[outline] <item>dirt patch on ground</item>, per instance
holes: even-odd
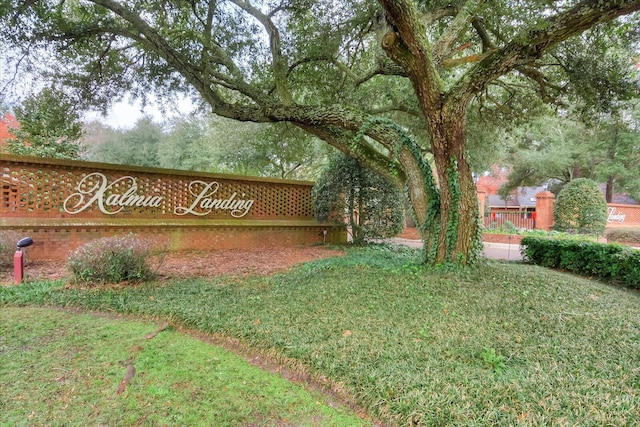
[[[417,228],[412,228],[406,227],[401,234],[396,237],[398,237],[403,239],[414,240],[421,240],[420,236],[418,232]]]
[[[303,246],[301,247],[291,247],[240,249],[217,251],[196,251],[169,253],[160,266],[158,273],[161,279],[167,279],[197,277],[206,277],[226,275],[267,275],[286,270],[296,264],[323,258],[345,255],[341,249],[331,249],[320,246]],[[64,262],[58,261],[36,260],[27,262],[24,271],[26,281],[50,280],[70,278],[70,274],[67,270]],[[0,270],[0,284],[13,284],[13,267],[3,266]]]

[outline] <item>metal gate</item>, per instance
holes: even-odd
[[[536,215],[535,211],[495,211],[485,215],[483,222],[485,229],[510,229],[514,228],[521,229],[535,229],[535,223]]]

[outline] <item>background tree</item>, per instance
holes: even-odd
[[[159,151],[160,143],[165,137],[162,127],[154,122],[148,117],[143,117],[137,121],[134,127],[129,130],[114,131],[108,136],[100,144],[93,147],[90,156],[90,160],[101,162],[152,167],[160,167]]]
[[[148,116],[137,122],[133,129],[118,130],[92,122],[87,128],[87,133],[82,141],[85,159],[94,161],[187,170],[193,170],[295,179],[315,179],[326,162],[330,147],[298,129],[282,123],[268,124],[240,123],[231,120],[194,115],[186,118],[175,118],[163,124],[154,123]]]
[[[326,144],[322,144],[320,140],[306,133],[299,128],[285,123],[276,123],[263,128],[252,146],[266,161],[265,167],[269,175],[285,179],[313,179],[317,178],[328,159],[329,154],[333,151]]]
[[[602,182],[606,182],[606,188],[605,197],[607,202],[611,202],[614,191],[626,192],[636,200],[640,202],[640,110],[637,105],[628,105],[630,109],[616,111],[616,114],[603,117],[599,120],[596,130],[595,149],[593,153],[599,153],[598,160],[593,162],[594,175]]]
[[[557,184],[551,190],[557,192],[567,182],[574,178],[585,177],[605,182],[607,200],[611,201],[614,188],[618,191],[629,191],[640,177],[636,167],[637,160],[632,153],[635,124],[630,113],[637,103],[639,77],[633,61],[637,46],[628,41],[638,39],[638,28],[625,25],[615,28],[607,24],[559,46],[556,56],[571,66],[565,67],[570,83],[563,97],[554,109],[547,109],[543,115],[509,133],[513,144],[510,157],[507,161],[513,168],[509,181],[502,190],[503,195],[520,185],[538,185],[549,180]]]
[[[353,244],[362,244],[368,239],[387,238],[395,236],[404,229],[404,212],[401,193],[391,182],[380,175],[362,166],[354,159],[343,154],[339,154],[333,157],[320,176],[313,189],[314,211],[319,221],[333,221],[339,224],[345,224],[345,219],[351,231],[352,240]]]
[[[594,181],[584,178],[578,178],[565,185],[558,195],[554,209],[554,218],[555,222],[554,229],[560,231],[570,231],[582,233],[602,235],[606,226],[607,216],[607,206],[603,193]]]
[[[265,125],[248,122],[239,123],[232,120],[215,117],[211,122],[209,137],[205,144],[211,144],[209,151],[212,159],[211,170],[217,172],[254,176],[272,176],[273,171],[268,156],[265,152],[265,147],[260,147],[260,139],[265,130]]]
[[[22,104],[14,109],[16,119],[20,126],[10,130],[14,137],[8,140],[8,149],[11,154],[44,157],[75,159],[79,157],[79,146],[77,142],[82,137],[82,126],[75,102],[68,97],[65,93],[50,87],[24,100]]]
[[[556,193],[567,183],[576,178],[584,177],[593,178],[593,170],[589,166],[596,141],[594,131],[587,128],[584,123],[550,112],[507,132],[507,137],[511,146],[509,155],[503,163],[511,168],[507,182],[500,188],[499,193],[503,197],[519,186],[536,186],[549,183],[549,190]]]
[[[166,129],[160,142],[158,148],[158,159],[160,167],[172,169],[176,169],[206,171],[211,171],[214,163],[214,156],[210,142],[210,124],[208,119],[199,115],[194,115],[190,117],[183,117],[175,118],[166,124]]]
[[[507,183],[500,189],[499,194],[506,195],[519,186],[533,186],[548,183],[551,191],[558,193],[565,184],[573,179],[583,177],[606,183],[605,196],[607,201],[611,202],[614,191],[625,192],[636,198],[640,195],[637,190],[640,183],[640,130],[635,103],[620,103],[630,109],[617,108],[614,113],[600,113],[587,123],[583,114],[568,114],[564,116],[553,113],[538,117],[530,123],[517,127],[506,134],[510,146],[510,153],[503,163],[511,168]]]
[[[143,96],[154,91],[161,95],[183,90],[199,97],[215,114],[236,120],[260,123],[288,122],[321,139],[393,181],[400,188],[404,188],[422,234],[428,263],[471,263],[477,259],[481,243],[477,201],[471,168],[467,156],[467,115],[475,103],[483,103],[485,111],[509,109],[516,92],[550,101],[561,91],[569,68],[557,54],[559,45],[593,27],[640,10],[640,0],[591,0],[556,2],[466,1],[361,0],[336,4],[335,0],[254,2],[248,0],[173,2],[98,0],[75,2],[3,0],[0,10],[2,40],[30,55],[44,45],[59,58],[49,75],[68,83],[93,103],[104,103],[127,91]],[[397,115],[421,121],[421,131],[412,136]],[[426,148],[431,154],[437,180],[424,156]],[[412,103],[402,103],[410,95]]]

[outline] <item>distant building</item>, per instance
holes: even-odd
[[[19,123],[13,115],[7,113],[2,117],[0,119],[0,153],[7,152],[7,141],[15,136],[10,132],[10,128],[15,128],[19,127]]]
[[[479,177],[476,183],[476,187],[479,192],[484,192],[489,195],[496,195],[498,191],[503,185],[507,183],[508,171],[506,168],[502,168],[496,165],[491,168],[491,172],[486,173]]]
[[[536,194],[546,190],[543,186],[537,187],[519,187],[511,192],[507,198],[503,200],[498,194],[489,194],[487,197],[487,201],[486,206],[488,206],[492,212],[495,211],[534,211],[536,206]]]

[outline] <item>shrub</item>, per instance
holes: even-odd
[[[162,250],[157,248],[158,244],[153,240],[140,238],[131,234],[124,236],[103,238],[84,244],[73,252],[66,263],[76,281],[86,283],[117,283],[125,281],[138,282],[153,278],[162,260]]]
[[[605,236],[607,240],[611,242],[630,243],[636,243],[640,242],[640,229],[624,228],[613,228],[605,230]]]
[[[592,276],[619,283],[630,288],[640,288],[640,251],[617,244],[606,244],[582,239],[560,238],[556,239],[531,236],[525,236],[521,242],[521,251],[526,261],[549,268],[558,268],[586,276]]]
[[[558,195],[554,210],[554,216],[555,222],[554,229],[560,231],[572,231],[580,233],[593,234],[602,234],[606,226],[607,216],[607,205],[603,193],[594,181],[584,178],[580,178],[572,181],[565,185]]]
[[[13,265],[13,261],[16,250],[16,245],[20,238],[25,237],[16,231],[9,230],[0,231],[0,267],[9,267]]]
[[[339,224],[344,224],[345,215],[352,232],[353,243],[358,244],[364,243],[365,239],[386,238],[395,236],[404,229],[404,213],[402,197],[399,190],[388,180],[380,175],[360,165],[356,160],[345,155],[341,154],[332,159],[327,167],[322,173],[313,190],[314,210],[316,217],[319,221],[332,221]]]

